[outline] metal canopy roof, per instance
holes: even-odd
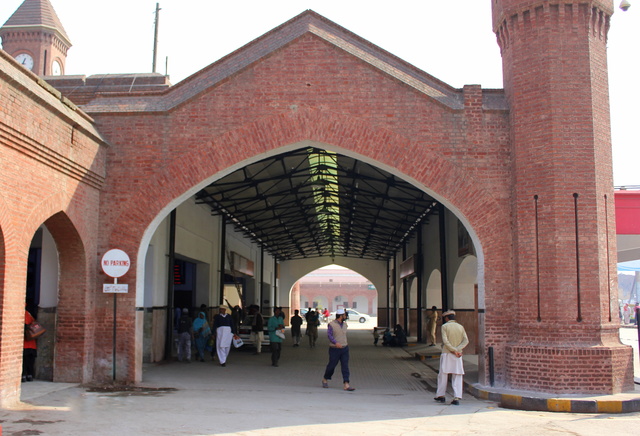
[[[391,258],[403,240],[410,236],[418,223],[438,210],[438,203],[421,190],[385,171],[352,158],[316,148],[306,148],[275,156],[247,166],[211,184],[196,195],[196,203],[209,205],[214,213],[224,215],[241,231],[277,258],[283,260],[328,256],[333,258],[338,256],[385,260]]]

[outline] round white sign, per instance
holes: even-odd
[[[105,253],[101,263],[103,271],[109,276],[117,279],[127,273],[130,267],[130,260],[128,255],[123,251],[119,249],[112,249]]]

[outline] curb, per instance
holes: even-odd
[[[562,412],[569,413],[605,413],[609,414],[622,413],[630,413],[640,411],[640,398],[636,398],[627,400],[609,400],[546,398],[541,398],[529,397],[520,395],[491,392],[465,382],[466,391],[475,397],[480,399],[494,401],[504,408],[531,411]]]

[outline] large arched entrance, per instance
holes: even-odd
[[[176,265],[190,262],[200,266],[195,281],[200,284],[194,291],[200,298],[189,303],[190,308],[205,304],[211,316],[219,304],[228,302],[224,287],[234,284],[239,287],[243,307],[258,305],[269,316],[274,305],[283,306],[287,315],[294,309],[289,306],[289,290],[300,277],[321,266],[338,263],[370,277],[378,293],[376,301],[381,326],[403,323],[410,333],[421,341],[426,327],[421,318],[425,308],[437,303],[428,297],[424,287],[432,269],[440,269],[449,264],[454,273],[459,261],[448,262],[446,252],[452,251],[458,259],[458,218],[432,197],[401,178],[364,161],[376,162],[347,151],[351,156],[310,146],[310,142],[274,150],[271,157],[259,156],[230,174],[207,181],[207,185],[188,197],[186,193],[171,202],[176,212],[154,218],[156,225],[146,230],[144,239],[150,242],[139,251],[138,273],[145,281],[138,281],[136,299],[140,308],[138,328],[143,345],[137,362],[161,360],[171,356],[171,329],[173,312],[183,307],[176,300]],[[452,283],[440,283],[439,299],[451,302],[450,308],[455,308],[456,297]],[[406,299],[395,295],[393,284],[407,279],[411,297]],[[345,239],[354,241],[356,256],[343,248]],[[330,169],[330,174],[320,174],[310,163],[321,162],[324,170]],[[402,274],[400,265],[410,259],[412,270]],[[441,258],[441,238],[445,240],[445,259]],[[290,251],[278,251],[277,243],[283,243]],[[330,227],[327,223],[338,226],[349,219],[342,229]],[[326,254],[319,249],[335,250]],[[360,194],[360,203],[354,200]]]

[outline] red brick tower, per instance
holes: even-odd
[[[28,69],[41,76],[64,75],[67,52],[72,45],[62,25],[49,0],[25,0],[15,12],[0,29],[0,37],[2,37],[2,48],[11,55]]]
[[[606,47],[610,19],[613,9],[611,0],[492,0],[494,28],[503,58],[504,84],[510,106],[513,168],[513,198],[515,271],[514,284],[518,299],[513,308],[514,334],[506,347],[506,385],[515,389],[534,389],[550,392],[614,393],[633,388],[632,350],[620,345],[618,334],[615,231]]]

